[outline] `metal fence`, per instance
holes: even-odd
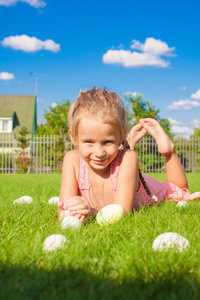
[[[61,172],[62,166],[62,161],[65,153],[75,147],[73,145],[66,136],[63,141],[64,143],[64,151],[59,148],[59,136],[34,136],[30,137],[29,146],[26,150],[27,154],[30,159],[30,164],[28,169],[28,173],[50,173]],[[155,140],[151,137],[146,137],[140,141],[136,147],[136,151],[138,155],[141,170],[145,173],[152,172],[154,173],[165,172],[165,157],[159,153],[157,147]],[[20,171],[16,162],[21,150],[20,145],[15,136],[10,134],[5,135],[0,135],[0,173],[15,173]],[[200,138],[195,138],[195,137],[188,140],[180,139],[174,142],[176,151],[186,172],[191,172],[200,171]]]
[[[165,172],[166,170],[165,158],[164,155],[160,154],[158,151],[157,145],[155,141],[152,137],[147,137],[140,141],[136,147],[136,151],[138,155],[140,167],[143,172],[146,173],[152,172],[155,173]],[[174,140],[175,149],[184,168],[185,172],[196,172],[200,171],[200,138],[192,137],[188,140],[179,138]]]

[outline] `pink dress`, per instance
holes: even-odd
[[[158,198],[158,204],[163,200],[168,199],[172,201],[178,202],[184,200],[188,201],[198,199],[200,199],[200,192],[198,192],[191,194],[187,188],[178,188],[175,184],[166,182],[161,182],[149,176],[143,175],[144,178],[152,194]],[[80,155],[80,165],[78,185],[80,192],[80,194],[90,202],[91,206],[93,206],[89,194],[90,187],[88,173],[87,165]],[[139,186],[135,196],[135,198],[132,209],[137,209],[145,204],[153,204],[154,200],[147,194],[140,180],[139,182]],[[119,162],[120,156],[123,150],[119,150],[117,155],[111,163],[110,172],[111,182],[111,186],[115,196],[117,183],[117,178],[119,171]]]

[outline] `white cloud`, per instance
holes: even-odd
[[[141,67],[148,66],[160,68],[159,67],[165,68],[169,66],[170,62],[165,60],[164,60],[158,56],[148,53],[144,53],[132,52],[128,50],[108,50],[106,54],[103,55],[103,62],[107,64],[109,64],[120,65],[126,67]]]
[[[0,80],[13,80],[15,77],[13,73],[3,72],[1,72],[0,75]]]
[[[171,125],[171,132],[177,136],[181,136],[186,139],[189,139],[190,135],[193,134],[193,129],[190,128],[186,126],[181,125],[183,124],[183,123],[179,121],[173,119],[169,117],[168,119]]]
[[[200,88],[197,92],[192,94],[191,97],[191,98],[196,100],[200,100]]]
[[[30,6],[37,8],[45,7],[46,5],[46,3],[44,1],[40,0],[0,0],[0,5],[3,6],[7,6],[7,7],[16,5],[17,2],[23,2],[29,4],[30,4]]]
[[[187,89],[187,87],[185,86],[180,87],[180,90],[184,90],[183,91]]]
[[[193,129],[191,129],[188,127],[184,126],[172,125],[171,128],[172,133],[179,135],[181,135],[185,137],[189,137],[189,135],[193,134]]]
[[[54,101],[51,105],[52,108],[55,108],[58,104],[55,102]]]
[[[28,3],[29,4],[33,7],[38,8],[47,6],[46,5],[46,3],[44,1],[40,0],[19,0],[22,2]]]
[[[170,117],[168,119],[171,125],[181,125],[182,123],[182,122],[175,120]]]
[[[18,0],[0,0],[0,5],[3,6],[10,6],[15,5]]]
[[[44,41],[40,40],[35,37],[30,37],[26,35],[20,35],[22,36],[17,35],[15,36],[11,36],[6,38],[1,42],[2,46],[6,47],[10,47],[13,49],[17,50],[21,50],[25,52],[33,52],[41,50],[47,50],[55,52],[58,52],[60,49],[60,44],[56,44],[54,41],[49,39]]]
[[[192,125],[193,126],[199,128],[200,128],[200,118],[199,120],[195,119],[193,119],[191,123]]]
[[[45,101],[41,98],[38,98],[37,96],[37,102],[42,102]]]
[[[138,95],[143,95],[137,92],[127,92],[125,93],[123,94],[126,95],[131,95],[132,97],[136,97]]]
[[[200,107],[200,103],[196,101],[189,100],[185,99],[187,100],[182,100],[175,102],[173,102],[171,106],[170,104],[166,109],[171,110],[182,110],[180,109],[187,110],[191,110],[191,109],[196,107]]]
[[[147,38],[144,44],[138,41],[134,40],[130,48],[142,51],[140,52],[133,51],[132,53],[130,50],[116,50],[112,49],[107,51],[103,56],[103,63],[109,64],[120,65],[126,67],[142,67],[147,66],[159,68],[166,68],[170,65],[169,61],[162,58],[161,55],[168,56],[174,56],[173,52],[176,48],[169,48],[168,45],[160,40],[157,40],[153,38]]]
[[[173,56],[175,55],[171,52],[175,51],[175,47],[169,48],[169,47],[166,42],[164,42],[159,39],[157,40],[151,37],[152,38],[147,38],[144,44],[136,40],[131,41],[134,43],[131,46],[132,49],[135,49],[140,50],[147,53],[152,53],[152,54],[160,56],[161,55],[169,56]]]

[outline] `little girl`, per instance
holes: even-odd
[[[152,119],[141,119],[139,124],[133,127],[128,136],[128,140],[131,148],[127,150],[128,144],[126,137],[127,130],[125,109],[123,103],[116,93],[110,92],[106,89],[100,89],[95,88],[81,93],[71,107],[68,115],[69,125],[69,133],[72,141],[77,149],[67,152],[64,158],[61,187],[58,208],[58,214],[60,220],[66,216],[65,210],[68,210],[68,215],[72,215],[78,218],[83,222],[85,218],[95,215],[103,206],[115,203],[121,205],[127,215],[131,210],[136,209],[145,204],[153,204],[156,200],[158,204],[163,200],[167,199],[176,201],[185,200],[191,200],[200,198],[200,192],[190,194],[186,177],[183,168],[177,155],[175,152],[173,143],[156,120]],[[156,140],[159,152],[165,155],[166,160],[167,178],[167,182],[160,182],[155,179],[148,176],[142,176],[138,166],[138,159],[134,149],[135,145],[145,136],[147,132]]]

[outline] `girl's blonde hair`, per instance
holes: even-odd
[[[76,141],[78,126],[81,120],[84,119],[94,118],[96,120],[112,125],[115,129],[118,135],[120,144],[126,147],[127,143],[126,139],[127,127],[126,118],[126,114],[124,106],[121,100],[117,94],[109,91],[105,88],[101,89],[95,87],[90,90],[83,92],[81,92],[75,102],[71,105],[68,116],[69,128],[70,128],[72,137]]]

